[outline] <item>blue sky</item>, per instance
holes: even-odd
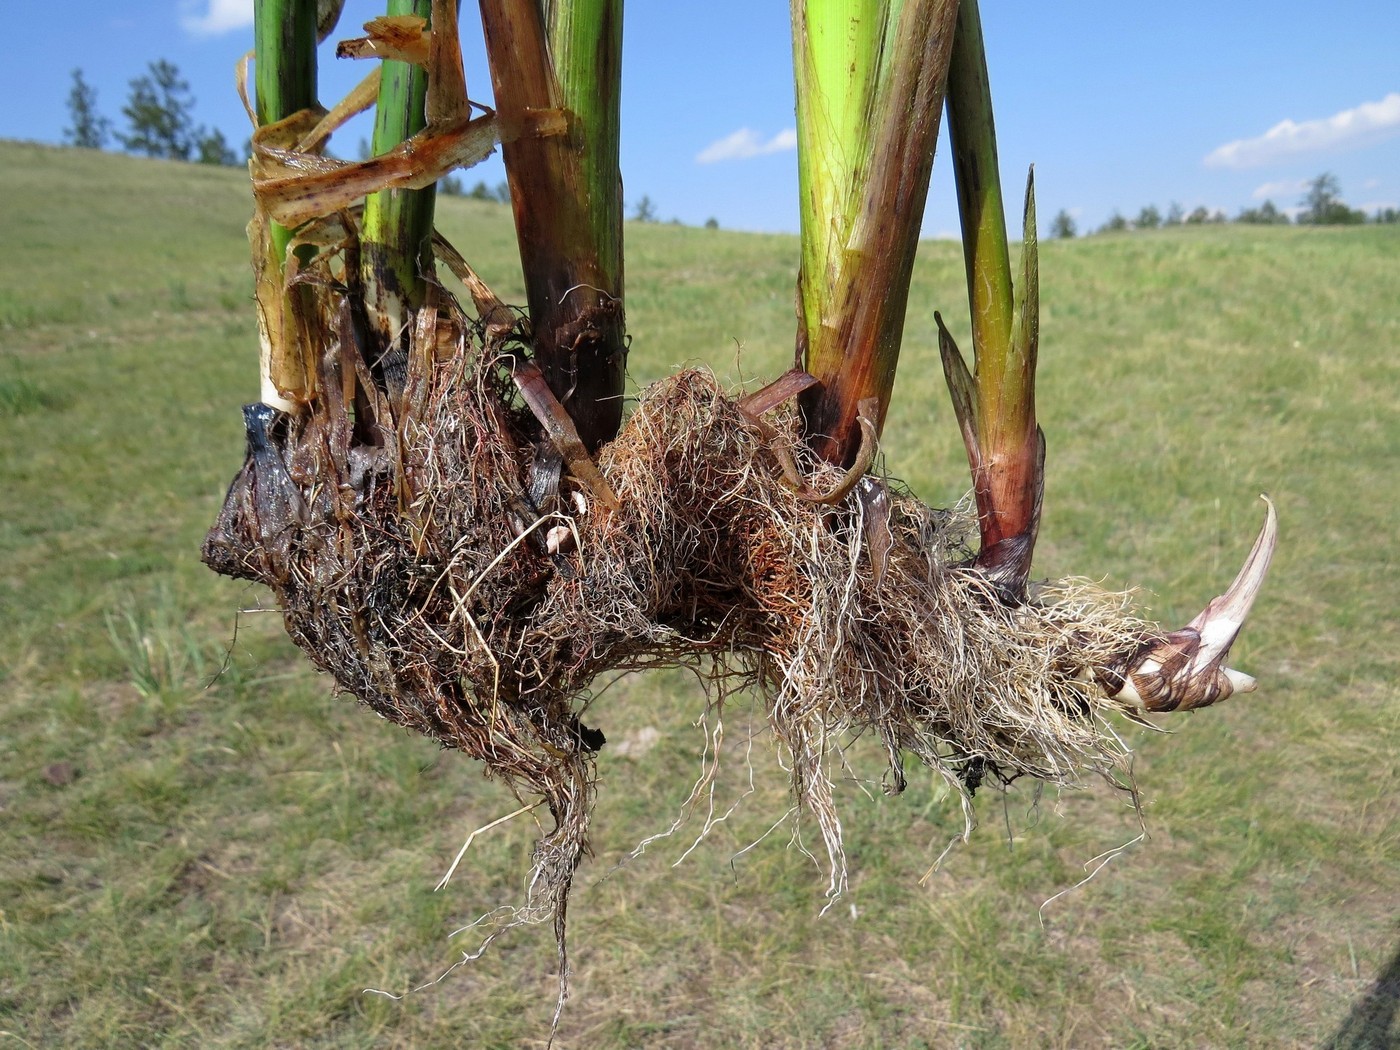
[[[1400,6],[1393,0],[1342,0],[1325,8],[1288,0],[1267,5],[1192,1],[1173,4],[1057,3],[981,3],[1007,199],[1017,200],[1027,164],[1035,162],[1041,221],[1066,208],[1087,231],[1118,211],[1130,218],[1144,205],[1222,208],[1229,216],[1268,197],[1283,208],[1296,205],[1306,179],[1328,170],[1339,177],[1346,202],[1357,208],[1400,207]],[[649,196],[663,218],[698,224],[713,216],[726,228],[793,232],[798,224],[788,6],[782,2],[630,0],[626,8],[622,164],[628,202]],[[0,85],[11,102],[0,113],[0,137],[61,141],[71,69],[80,68],[98,92],[99,108],[118,124],[130,81],[158,57],[175,62],[192,85],[196,118],[241,145],[249,129],[233,88],[233,64],[251,44],[251,0],[163,0],[141,3],[77,1],[27,17],[0,70]],[[958,228],[949,164],[941,146],[923,232],[949,236]],[[463,36],[471,95],[489,103],[489,80],[470,4],[464,4]],[[361,76],[364,68],[325,55],[322,61],[322,100],[329,103]],[[382,4],[350,0],[338,36],[354,35]],[[342,156],[355,156],[366,126],[351,126],[331,146]],[[504,177],[497,157],[462,176],[494,183]]]

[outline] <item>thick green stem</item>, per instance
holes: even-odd
[[[621,297],[623,285],[623,250],[622,239],[623,199],[619,163],[622,21],[622,0],[546,0],[545,17],[549,46],[563,104],[576,124],[574,145],[578,152],[586,222],[606,282],[603,286]]]
[[[255,76],[254,90],[256,118],[260,127],[275,123],[317,105],[317,0],[254,0]],[[257,282],[262,345],[261,369],[262,401],[293,412],[308,394],[306,372],[290,344],[292,308],[281,278],[292,231],[270,220],[262,229],[256,252],[262,262],[264,277]]]
[[[873,398],[876,428],[882,426],[892,393],[911,275],[931,170],[958,0],[792,0],[797,100],[802,253],[798,293],[798,362],[820,381],[800,397],[806,438],[820,456],[846,467],[855,461],[861,445],[860,405]]]
[[[382,352],[386,373],[393,384],[396,365],[401,359],[400,343],[410,312],[423,304],[425,276],[432,273],[433,259],[431,246],[435,199],[435,187],[412,190],[383,190],[366,198],[361,234],[361,275],[365,290],[366,309],[372,332]],[[371,149],[376,156],[386,153],[426,126],[427,71],[420,66],[396,60],[385,60],[382,67]],[[427,21],[431,18],[432,0],[388,0],[389,16],[415,15]]]
[[[552,391],[567,409],[590,452],[615,436],[621,420],[626,348],[623,309],[621,190],[617,147],[619,118],[622,0],[481,0],[481,12],[498,111],[504,128],[518,126],[528,111],[569,110],[569,134],[562,136],[517,138],[503,145],[533,334],[533,354]]]
[[[1036,424],[1034,390],[1038,337],[1038,261],[1033,182],[1027,183],[1019,296],[1013,284],[1001,192],[992,105],[977,0],[961,0],[948,83],[948,115],[962,228],[974,353],[974,371],[971,376],[946,331],[941,334],[944,362],[972,468],[981,536],[980,565],[1000,575],[1010,597],[1020,598],[1029,570],[1043,485],[1043,438]]]
[[[317,65],[316,50],[317,28],[317,0],[257,0],[255,8],[255,106],[259,126],[276,122],[317,104]],[[272,224],[273,243],[279,258],[283,258],[292,233],[278,224]]]

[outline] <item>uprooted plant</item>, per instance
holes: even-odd
[[[349,98],[328,112],[315,102],[315,42],[332,31],[338,6],[307,0],[258,0],[252,242],[262,345],[263,401],[246,407],[247,456],[203,551],[213,569],[271,587],[293,638],[337,684],[385,717],[468,754],[553,817],[536,850],[527,903],[509,921],[553,920],[562,956],[569,887],[586,849],[601,731],[581,721],[595,677],[609,670],[685,665],[762,695],[801,806],[817,821],[829,855],[833,895],[846,885],[841,828],[831,789],[837,741],[850,732],[872,735],[888,753],[890,791],[902,788],[907,757],[933,768],[968,798],[980,783],[1029,776],[1064,785],[1096,773],[1121,786],[1131,782],[1110,715],[1201,708],[1254,683],[1222,665],[1266,572],[1276,533],[1273,509],[1236,582],[1185,629],[1169,633],[1130,615],[1125,598],[1076,581],[1033,584],[1029,575],[1041,504],[1045,443],[1034,410],[1038,299],[1033,185],[1027,188],[1020,270],[1012,281],[979,19],[975,0],[793,0],[802,216],[796,368],[754,393],[736,397],[703,371],[684,371],[646,391],[625,423],[620,409],[626,350],[617,133],[621,43],[621,0],[480,0],[496,109],[467,100],[453,0],[398,0],[340,53],[381,63]],[[893,388],[911,271],[941,112],[950,120],[973,322],[972,368],[940,324],[942,360],[972,471],[975,513],[934,511],[871,470]],[[432,227],[433,182],[501,145],[529,296],[524,310],[507,307]],[[377,103],[373,158],[355,164],[328,159],[320,150],[335,126]]]

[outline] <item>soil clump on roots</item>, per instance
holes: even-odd
[[[290,635],[334,682],[385,718],[474,757],[525,800],[543,800],[554,821],[536,849],[527,900],[516,921],[553,919],[561,950],[571,878],[586,851],[602,731],[580,720],[599,672],[664,665],[697,667],[728,689],[757,686],[800,804],[816,818],[829,856],[832,894],[846,886],[842,831],[831,788],[840,748],[854,735],[872,735],[889,755],[888,789],[902,789],[906,755],[938,771],[967,798],[986,776],[1004,783],[1023,774],[1066,785],[1090,773],[1126,780],[1125,750],[1104,717],[1128,706],[1108,699],[1093,673],[1156,632],[1125,612],[1125,599],[1076,582],[1043,587],[1012,607],[970,562],[977,524],[969,513],[936,511],[868,475],[857,488],[806,451],[788,408],[757,418],[704,371],[685,371],[646,389],[620,435],[586,463],[556,438],[521,396],[524,328],[476,321],[439,287],[405,332],[394,374],[366,352],[354,294],[324,260],[303,279],[299,323],[315,394],[295,417],[262,404],[245,407],[248,452],[202,554],[221,573],[266,584],[277,596]]]

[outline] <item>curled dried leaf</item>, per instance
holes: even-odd
[[[303,152],[319,150],[331,134],[351,118],[367,110],[374,105],[378,95],[380,83],[380,69],[375,68],[343,99],[333,107],[297,145],[297,150]]]
[[[426,118],[429,125],[450,122],[470,118],[472,105],[468,99],[459,37],[456,0],[432,0],[432,23],[435,28],[431,32],[429,60],[429,81],[425,107]]]
[[[375,58],[396,60],[427,67],[431,46],[426,20],[416,15],[379,16],[364,25],[367,36],[340,41],[335,52],[338,58],[361,59]]]
[[[517,327],[517,316],[480,277],[455,248],[441,235],[435,233],[433,242],[434,254],[438,261],[444,263],[468,290],[479,317],[486,327],[488,345],[503,339]]]
[[[862,509],[862,531],[866,550],[870,560],[874,586],[878,590],[884,577],[894,540],[890,517],[891,509],[888,488],[884,480],[867,474],[859,482],[856,488],[857,497]]]
[[[857,418],[861,433],[861,443],[854,462],[830,492],[818,494],[804,487],[796,494],[804,500],[815,503],[832,505],[840,502],[848,496],[872,465],[879,446],[878,432],[872,418],[875,412],[875,405],[866,403],[874,399],[862,399],[861,413]]]
[[[760,416],[819,382],[816,378],[801,368],[794,367],[763,387],[743,397],[739,402],[740,409],[752,418]]]
[[[254,176],[254,194],[258,204],[276,221],[289,228],[347,207],[374,192],[386,189],[420,189],[431,185],[456,168],[470,167],[484,159],[507,137],[560,135],[567,131],[567,121],[562,111],[535,111],[508,125],[492,113],[446,126],[430,126],[388,153],[352,164],[321,158],[319,165],[294,159],[293,155],[265,151],[265,160],[287,165],[307,164],[290,174]],[[311,156],[297,153],[296,158]]]
[[[587,451],[568,412],[553,394],[538,366],[528,362],[516,366],[512,375],[527,404],[564,460],[574,478],[588,487],[597,501],[610,511],[619,511],[620,505],[614,492]]]

